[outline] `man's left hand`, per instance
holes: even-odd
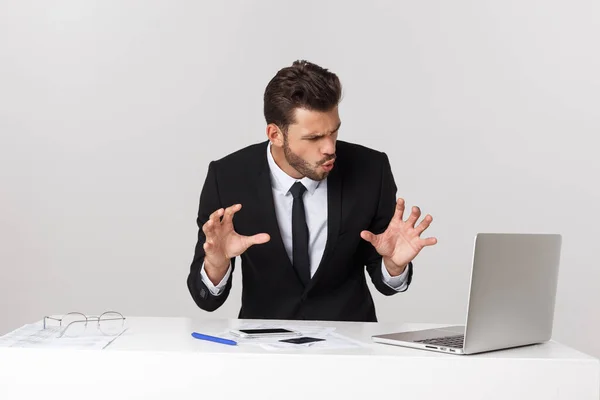
[[[420,236],[430,225],[433,219],[429,214],[415,227],[417,221],[421,215],[421,210],[417,207],[413,207],[410,215],[406,221],[403,220],[403,215],[405,208],[405,203],[403,199],[399,198],[396,204],[395,212],[387,228],[383,233],[376,235],[369,231],[365,230],[361,232],[361,237],[372,244],[378,253],[382,256],[386,268],[391,276],[397,276],[404,272],[406,267],[419,253],[426,246],[436,245],[437,241],[436,237],[430,237],[423,240]]]

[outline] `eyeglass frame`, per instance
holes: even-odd
[[[107,321],[122,320],[125,324],[126,318],[120,312],[114,311],[106,311],[98,316],[88,316],[83,313],[79,312],[70,312],[61,316],[60,318],[49,316],[44,316],[43,325],[43,329],[47,329],[47,325],[46,321],[49,320],[58,321],[61,329],[60,333],[57,338],[61,338],[70,326],[76,323],[85,323],[86,328],[89,321],[97,321],[98,327],[99,329],[101,321]],[[62,326],[62,320],[69,315],[81,315],[85,319],[71,321],[66,327],[62,328]],[[120,317],[101,319],[104,314],[118,314]]]

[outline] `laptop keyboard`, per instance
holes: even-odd
[[[460,335],[441,337],[429,339],[421,340],[416,340],[415,342],[440,346],[456,348],[463,348],[464,339],[464,335],[460,333]]]

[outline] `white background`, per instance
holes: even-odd
[[[240,304],[240,274],[234,273],[234,287],[226,304],[212,315],[196,307],[185,285],[197,234],[195,222],[199,196],[209,162],[242,147],[266,139],[262,105],[263,90],[276,71],[298,59],[308,59],[339,74],[345,89],[340,111],[343,124],[339,138],[387,151],[401,196],[435,218],[429,233],[439,238],[439,244],[423,251],[416,260],[414,280],[409,292],[388,298],[374,294],[380,321],[463,323],[465,315],[473,239],[476,232],[550,232],[563,234],[563,251],[556,309],[554,339],[600,357],[600,276],[598,258],[600,188],[597,136],[600,131],[600,4],[596,1],[441,1],[298,2],[264,1],[16,1],[0,1],[0,334],[48,314],[76,310],[92,314],[113,308],[127,315],[154,316],[236,317]]]

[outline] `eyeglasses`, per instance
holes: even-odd
[[[112,336],[120,334],[124,330],[126,319],[121,313],[114,311],[107,311],[98,316],[88,316],[79,312],[71,312],[61,317],[45,316],[43,322],[43,329],[50,329],[52,328],[58,330],[58,337],[80,337],[88,334],[97,335],[105,335]]]

